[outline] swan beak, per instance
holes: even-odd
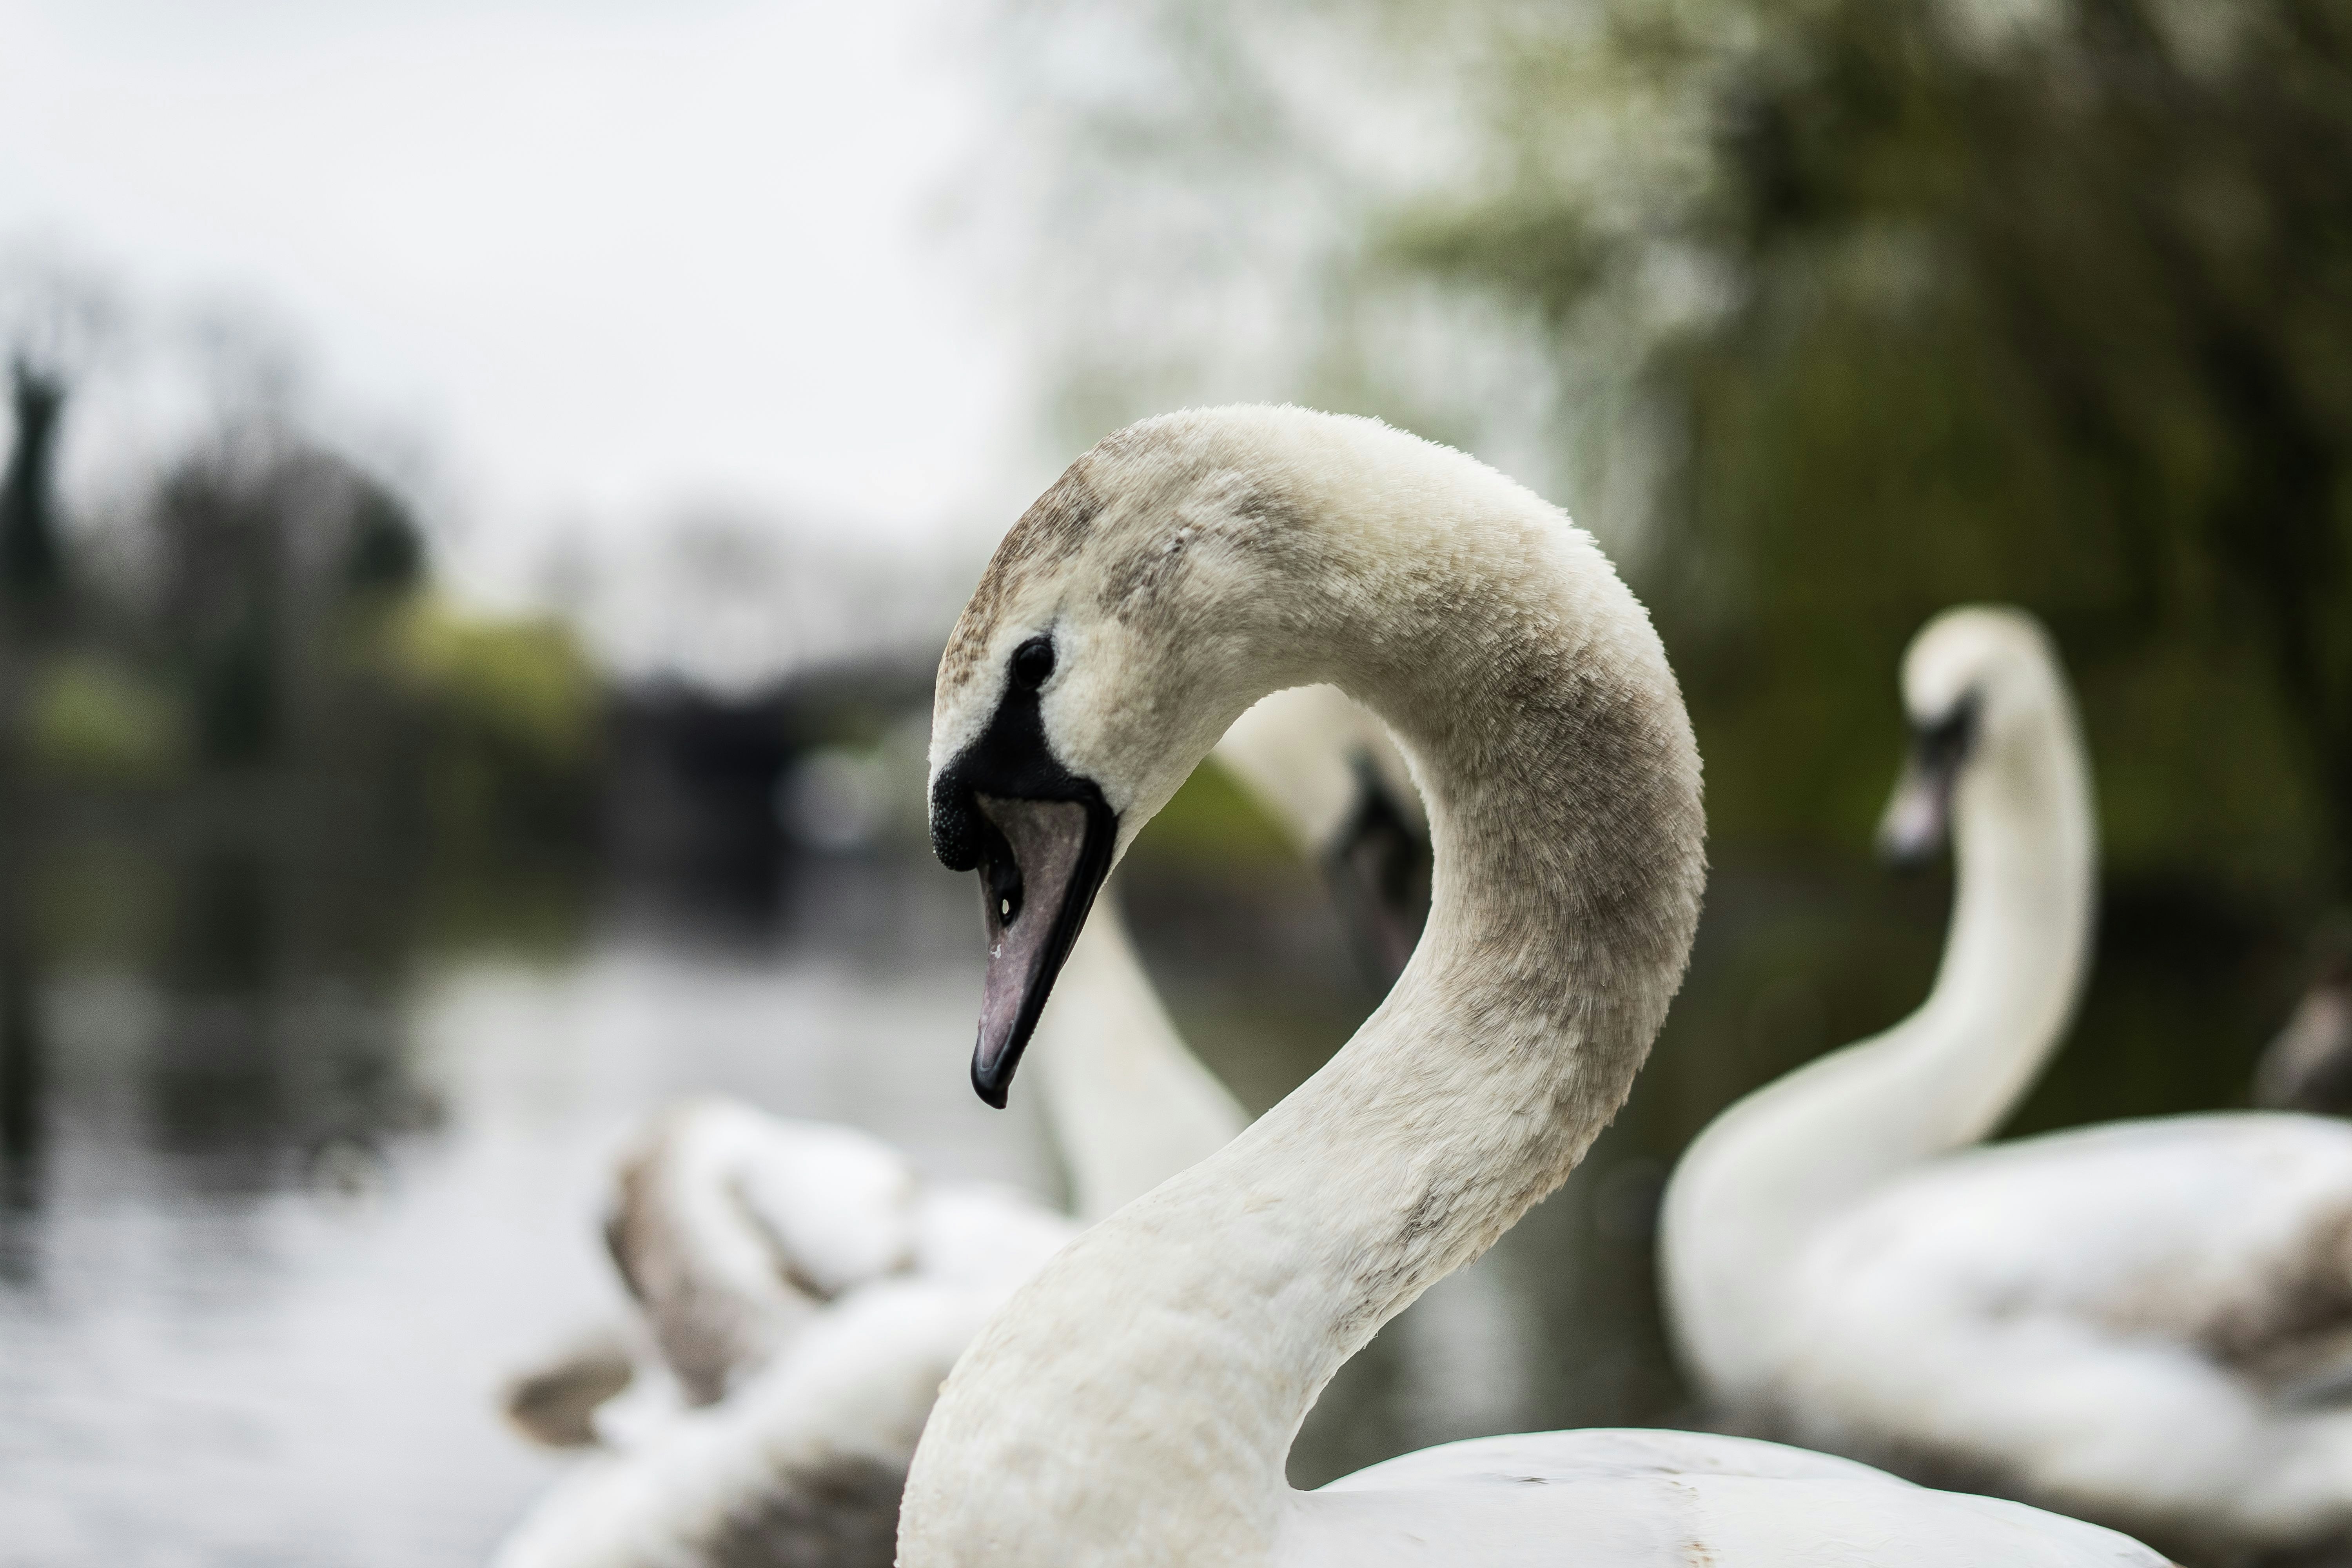
[[[1427,839],[1389,788],[1370,756],[1360,752],[1352,760],[1359,788],[1358,806],[1323,858],[1323,870],[1361,964],[1375,988],[1385,993],[1409,960],[1425,923],[1430,904],[1432,852]]]
[[[1946,847],[1949,832],[1953,773],[1929,773],[1915,759],[1907,763],[1880,821],[1875,837],[1880,858],[1896,868],[1912,869],[1927,864]]]
[[[1945,847],[1950,838],[1954,797],[1959,777],[1973,750],[1977,725],[1977,704],[1973,696],[1963,698],[1942,720],[1915,726],[1910,753],[1877,829],[1877,847],[1882,858],[1901,869],[1922,866]]]
[[[971,797],[982,820],[978,865],[983,894],[988,960],[971,1077],[976,1093],[992,1107],[1004,1108],[1012,1079],[1056,979],[1110,868],[1116,833],[1115,816],[1097,801],[1010,798],[976,794]]]

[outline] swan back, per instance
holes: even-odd
[[[1768,1442],[1708,1434],[1635,1429],[1587,1429],[1463,1440],[1385,1461],[1297,1498],[1286,1536],[1285,1568],[1430,1568],[1472,1562],[1483,1568],[1552,1568],[1565,1561],[1603,1568],[1727,1564],[1741,1568],[2159,1568],[2157,1555],[2123,1534],[1998,1499],[1927,1490],[1861,1464]]]

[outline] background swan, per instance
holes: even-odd
[[[1662,1222],[1664,1279],[1678,1344],[1702,1391],[1742,1417],[1820,1444],[2023,1496],[2221,1557],[2326,1539],[2352,1521],[2352,1127],[2309,1118],[2242,1113],[2130,1121],[1955,1153],[1987,1134],[2021,1095],[2066,1026],[2084,971],[2093,907],[2095,831],[2083,751],[2057,659],[2039,627],[2016,611],[1969,608],[1941,615],[1916,637],[1903,667],[1903,700],[1919,738],[1883,830],[1895,848],[1924,849],[1951,823],[1958,879],[1948,945],[1928,1001],[1891,1030],[1792,1072],[1727,1110],[1694,1143],[1671,1180]]]
[[[1591,541],[1551,507],[1470,459],[1369,421],[1260,407],[1178,415],[1123,430],[1078,460],[1008,534],[967,606],[940,666],[932,744],[934,840],[947,864],[978,868],[997,909],[973,1080],[1001,1103],[1066,942],[1114,858],[1243,708],[1269,687],[1337,678],[1389,721],[1414,755],[1438,848],[1430,925],[1395,991],[1330,1064],[1228,1146],[1087,1232],[993,1316],[943,1391],[909,1475],[900,1532],[900,1565],[1346,1563],[2155,1563],[2156,1557],[2112,1532],[2011,1505],[1928,1491],[1853,1466],[1770,1446],[1675,1434],[1569,1433],[1475,1441],[1405,1457],[1309,1494],[1289,1489],[1282,1467],[1301,1419],[1334,1371],[1429,1283],[1468,1260],[1566,1174],[1623,1099],[1680,978],[1696,921],[1703,867],[1698,761],[1674,679],[1648,619]]]
[[[1429,896],[1430,858],[1426,817],[1408,763],[1381,722],[1331,685],[1313,685],[1275,693],[1254,704],[1228,731],[1212,755],[1288,835],[1297,849],[1323,871],[1368,977],[1383,992],[1408,960],[1420,934]]]
[[[979,1318],[1080,1228],[1224,1144],[1247,1118],[1181,1042],[1137,958],[1114,903],[1108,900],[1070,951],[1061,989],[1036,1025],[1036,1055],[1077,1221],[1022,1193],[985,1184],[925,1182],[900,1151],[856,1129],[778,1118],[731,1100],[690,1100],[658,1115],[621,1160],[606,1239],[659,1353],[696,1410],[592,1461],[549,1492],[499,1549],[500,1568],[640,1563],[888,1563],[899,1484],[932,1396]],[[1324,866],[1340,903],[1402,901],[1363,916],[1369,930],[1417,931],[1416,887],[1381,874],[1410,856],[1419,817],[1402,763],[1379,724],[1326,685],[1276,693],[1259,705],[1235,768],[1294,842]],[[511,1419],[542,1442],[614,1438],[589,1412],[629,1382],[626,1353],[606,1334],[513,1381],[505,1402]]]

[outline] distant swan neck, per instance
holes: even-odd
[[[1667,1194],[1662,1258],[1683,1350],[1719,1393],[1746,1397],[1770,1371],[1780,1315],[1769,1302],[1777,1283],[1816,1226],[1906,1169],[1987,1137],[2021,1099],[2064,1033],[2085,971],[2094,908],[2095,832],[2085,762],[2063,689],[2021,722],[2002,751],[1964,776],[1956,803],[1956,895],[1944,953],[1928,999],[1885,1033],[1827,1056],[1758,1090],[1718,1117],[1685,1154]]]
[[[1035,1076],[1068,1173],[1072,1211],[1087,1223],[1099,1219],[1223,1147],[1247,1122],[1241,1106],[1184,1045],[1134,950],[1120,910],[1116,877],[1083,928],[1036,1031],[1030,1071]]]
[[[1428,795],[1437,864],[1432,917],[1422,942],[1388,1000],[1323,1070],[1223,1151],[1082,1237],[995,1320],[950,1382],[909,1481],[899,1560],[909,1568],[1063,1560],[1100,1564],[1268,1561],[1290,1495],[1283,1468],[1300,1423],[1334,1371],[1428,1285],[1474,1257],[1566,1174],[1623,1100],[1682,974],[1704,876],[1696,754],[1670,670],[1645,616],[1596,548],[1552,509],[1467,459],[1411,444],[1439,472],[1404,472],[1386,447],[1366,453],[1360,487],[1308,508],[1308,523],[1443,491],[1456,500],[1434,515],[1391,511],[1315,542],[1345,592],[1301,591],[1302,658],[1271,673],[1270,682],[1331,679],[1375,710],[1414,753]],[[1444,560],[1463,578],[1431,590],[1428,563]]]

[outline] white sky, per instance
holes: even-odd
[[[1018,355],[938,214],[985,123],[969,33],[978,8],[936,0],[727,4],[718,0],[0,0],[0,243],[32,241],[93,260],[142,303],[248,300],[289,323],[323,384],[322,405],[430,452],[459,584],[496,599],[528,584],[559,530],[585,531],[599,555],[626,554],[682,505],[719,503],[826,531],[907,542],[1002,527],[1039,479]]]

